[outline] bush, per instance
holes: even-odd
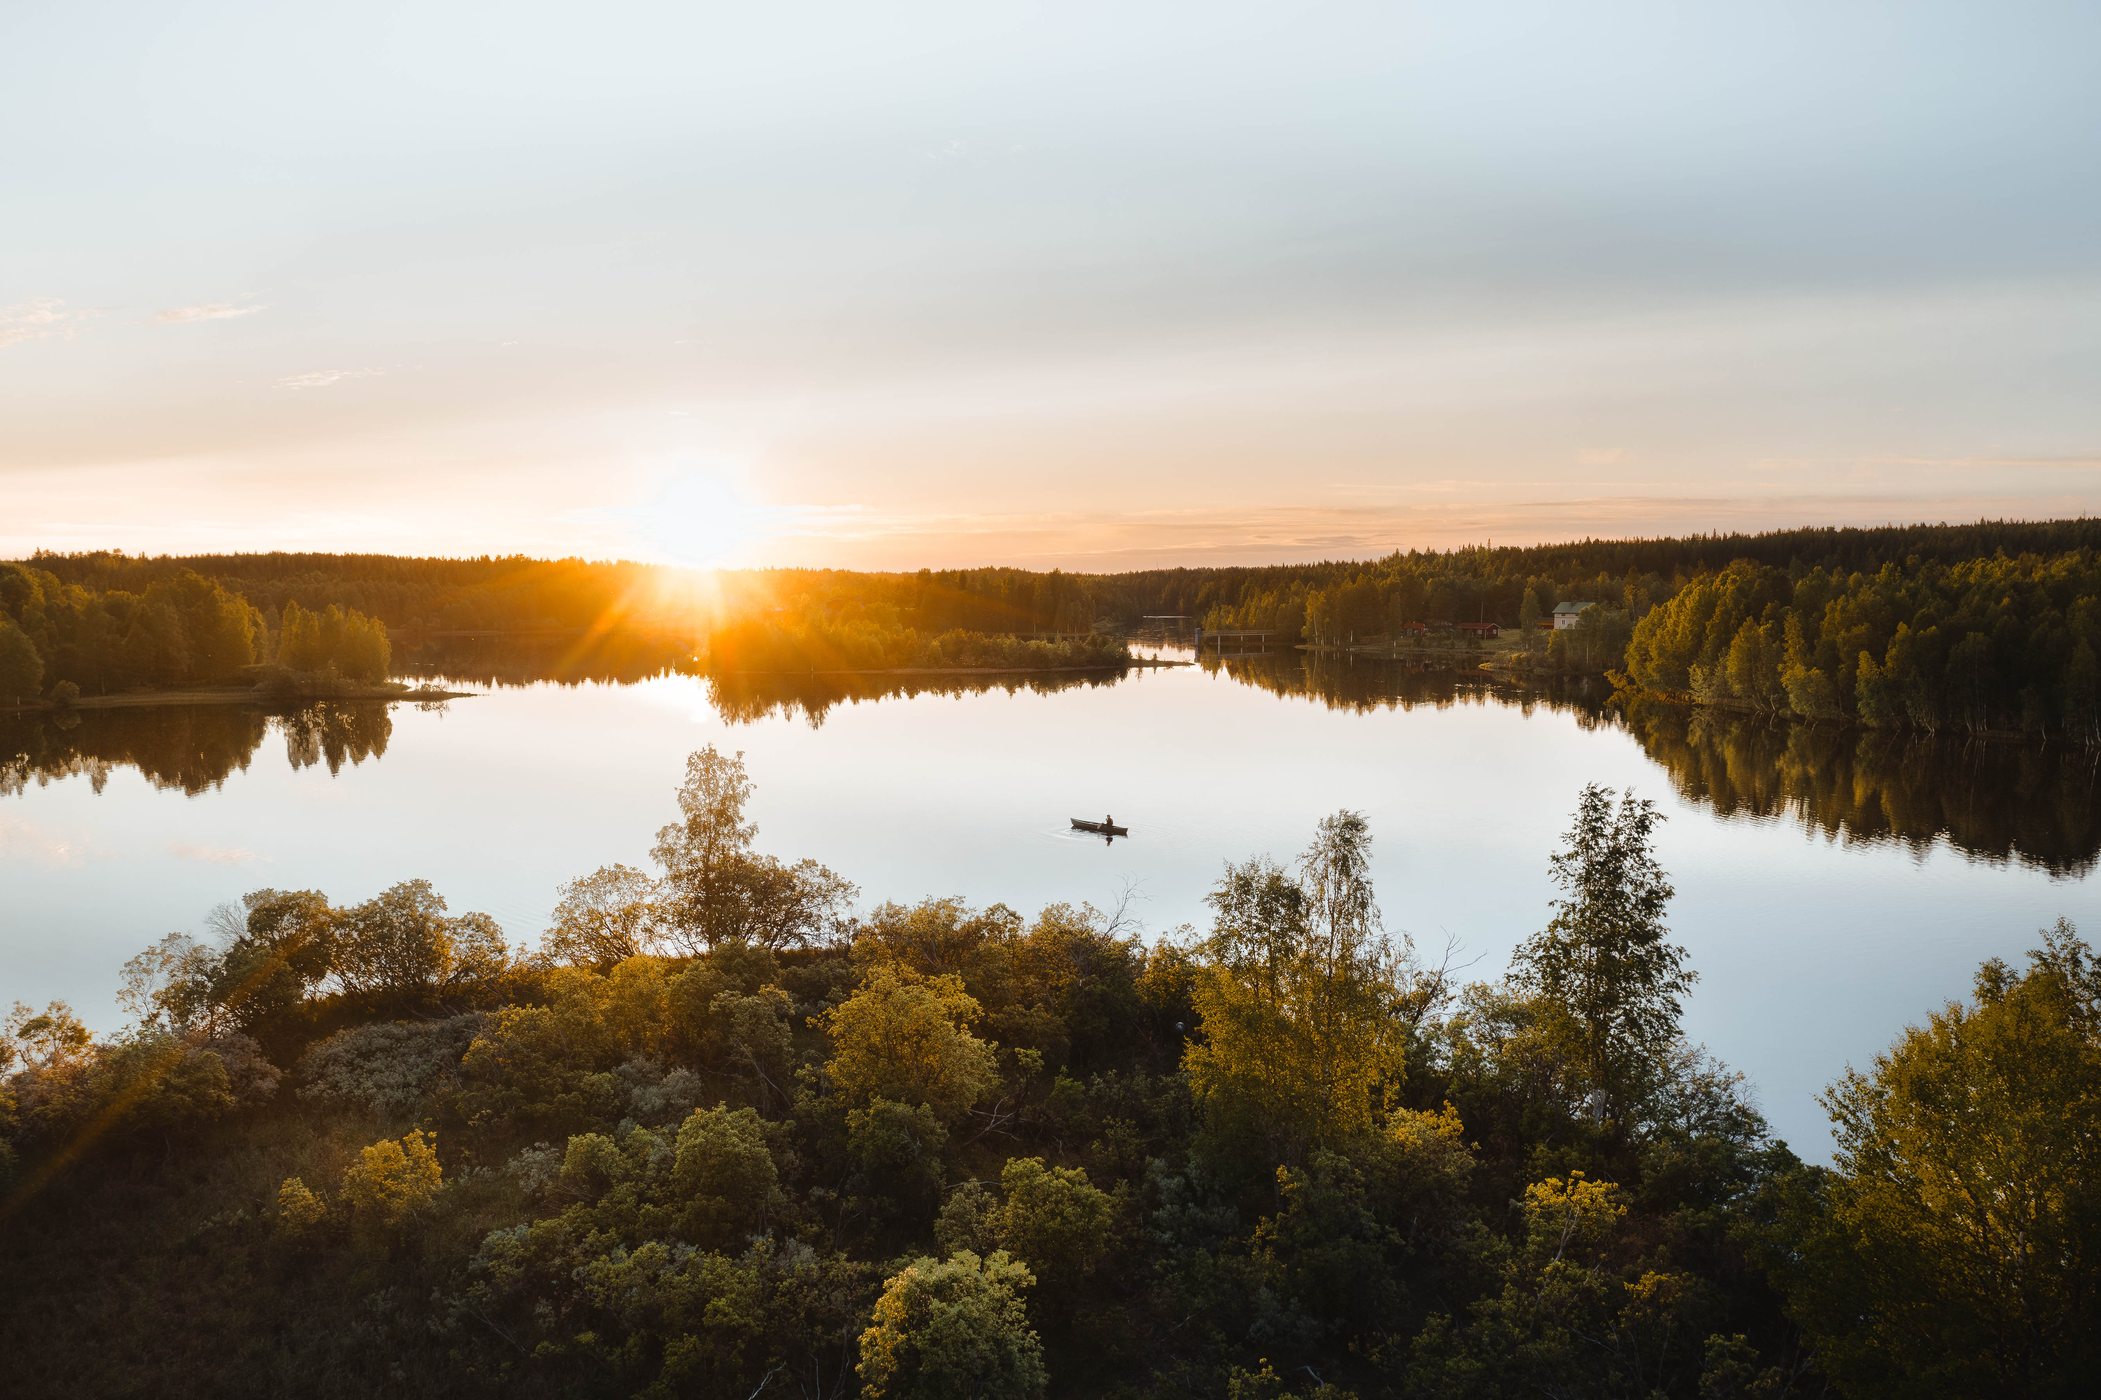
[[[383,1139],[361,1150],[358,1161],[345,1171],[341,1194],[360,1222],[392,1228],[427,1204],[442,1187],[442,1169],[435,1152],[435,1133],[410,1132],[398,1140]]]
[[[276,1202],[276,1222],[280,1233],[295,1237],[309,1234],[326,1220],[328,1213],[326,1203],[297,1176],[286,1177],[279,1189]]]

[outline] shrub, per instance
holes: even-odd
[[[442,1170],[435,1152],[435,1133],[410,1132],[398,1140],[383,1139],[361,1150],[358,1161],[344,1172],[342,1195],[361,1222],[393,1227],[428,1203],[442,1187]]]

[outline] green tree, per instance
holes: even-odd
[[[2060,922],[2019,971],[1996,959],[1982,965],[1970,1004],[1951,1004],[1905,1034],[1864,1073],[1851,1070],[1825,1094],[1838,1147],[1824,1211],[1810,1220],[1792,1286],[1795,1315],[1817,1342],[1822,1364],[1849,1394],[1865,1396],[2072,1395],[2087,1393],[2101,1357],[2101,1090],[2101,968],[2069,924]]]
[[[955,976],[919,978],[886,964],[873,968],[853,995],[818,1018],[834,1047],[824,1069],[831,1084],[849,1103],[863,1107],[880,1098],[907,1105],[927,1105],[943,1123],[957,1121],[998,1079],[993,1048],[970,1031],[982,1010]]]
[[[1039,1338],[1030,1326],[1023,1295],[1035,1282],[1026,1266],[997,1251],[985,1259],[963,1250],[944,1261],[921,1257],[888,1279],[874,1309],[872,1324],[860,1335],[858,1368],[864,1394],[877,1400],[987,1400],[997,1396],[1024,1400],[1044,1394],[1048,1381]]]
[[[1048,1166],[1041,1157],[1010,1158],[1000,1171],[1005,1200],[991,1221],[1002,1247],[1030,1267],[1047,1293],[1071,1299],[1110,1251],[1113,1204],[1109,1196],[1093,1185],[1083,1169]]]
[[[0,614],[0,703],[15,704],[34,698],[40,691],[45,670],[44,663],[30,637],[9,618]]]
[[[1546,1036],[1570,1072],[1571,1085],[1615,1137],[1624,1138],[1648,1096],[1666,1075],[1671,1047],[1678,1039],[1681,1001],[1696,977],[1685,965],[1684,949],[1670,941],[1663,916],[1674,891],[1654,854],[1654,830],[1662,819],[1654,803],[1627,794],[1615,805],[1612,791],[1592,783],[1584,788],[1564,848],[1550,860],[1552,878],[1561,891],[1548,927],[1523,943],[1514,955],[1513,978],[1543,1011]]]
[[[366,902],[340,911],[335,934],[334,970],[346,991],[355,995],[385,997],[428,997],[495,978],[507,964],[507,952],[500,929],[489,915],[476,913],[448,917],[446,903],[425,879],[399,883]]]
[[[688,1229],[697,1240],[713,1244],[729,1243],[742,1235],[760,1232],[779,1203],[779,1173],[767,1141],[765,1122],[750,1108],[731,1109],[726,1106],[692,1112],[677,1133],[672,1179],[677,1192],[686,1201]]]
[[[1230,868],[1209,898],[1217,920],[1200,947],[1193,997],[1204,1035],[1184,1055],[1191,1086],[1216,1132],[1265,1144],[1267,1162],[1298,1160],[1311,1147],[1338,1142],[1371,1130],[1386,1095],[1403,1078],[1409,1019],[1404,953],[1383,932],[1369,877],[1369,831],[1360,815],[1344,811],[1323,820],[1294,877],[1263,859]]]
[[[692,953],[735,939],[774,947],[799,946],[837,931],[854,891],[848,882],[812,860],[790,865],[752,851],[756,828],[744,812],[753,790],[741,754],[724,755],[711,746],[689,755],[685,779],[677,794],[680,818],[660,829],[653,854],[665,871],[660,902],[675,937]]]
[[[660,938],[656,881],[625,864],[613,864],[563,886],[542,946],[547,956],[559,962],[606,967],[631,957],[657,950]]]

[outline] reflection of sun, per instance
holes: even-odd
[[[768,513],[727,472],[702,468],[681,471],[670,477],[649,494],[640,507],[640,533],[658,560],[691,568],[715,568],[750,562],[749,555],[769,533]]]

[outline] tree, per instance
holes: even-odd
[[[689,755],[686,776],[677,794],[681,818],[660,829],[652,855],[664,868],[662,907],[688,952],[701,951],[733,938],[774,947],[799,946],[836,931],[854,892],[853,885],[812,860],[789,866],[751,850],[757,827],[746,818],[745,809],[753,790],[741,753],[725,756],[711,746]]]
[[[446,902],[425,879],[400,882],[369,901],[340,911],[334,970],[348,993],[366,996],[414,997],[435,995],[460,986],[490,980],[503,971],[508,957],[500,929],[491,917],[477,912],[448,918]]]
[[[361,1223],[392,1228],[426,1205],[442,1187],[442,1169],[435,1151],[435,1135],[428,1132],[410,1132],[398,1140],[383,1139],[361,1149],[357,1160],[345,1172],[342,1183],[342,1197]]]
[[[1361,816],[1345,811],[1323,820],[1294,878],[1264,859],[1231,868],[1209,898],[1217,917],[1212,934],[1201,944],[1193,998],[1204,1035],[1184,1055],[1191,1086],[1216,1131],[1230,1137],[1251,1137],[1267,1146],[1266,1165],[1296,1160],[1314,1146],[1338,1142],[1370,1130],[1386,1092],[1403,1076],[1407,1031],[1404,952],[1385,937],[1369,879],[1369,831]]]
[[[985,1259],[970,1251],[960,1251],[943,1262],[922,1256],[888,1279],[874,1309],[872,1324],[861,1334],[859,1367],[864,1394],[876,1400],[987,1400],[992,1397],[1028,1398],[1042,1395],[1048,1383],[1039,1338],[1030,1326],[1023,1294],[1035,1281],[1026,1266],[997,1251]]]
[[[1850,1395],[2070,1395],[2085,1393],[2101,1360],[2101,1095],[2101,967],[2068,923],[2059,922],[2019,972],[1996,959],[1981,966],[1970,1004],[1952,1003],[1903,1035],[1865,1074],[1851,1070],[1824,1095],[1838,1146],[1824,1210],[1805,1225],[1809,1243],[1792,1280],[1793,1312],[1818,1343],[1823,1365]]]
[[[766,1139],[765,1122],[750,1108],[694,1110],[677,1133],[672,1181],[679,1194],[687,1203],[688,1230],[702,1242],[720,1244],[762,1230],[780,1195],[778,1171]]]
[[[15,704],[35,697],[41,688],[45,667],[32,639],[8,617],[0,614],[0,703]]]
[[[705,947],[741,931],[741,875],[758,828],[746,819],[745,808],[753,790],[741,753],[725,756],[711,746],[689,755],[685,778],[676,795],[681,819],[660,829],[653,855],[665,870],[666,906],[680,925],[696,932]]]
[[[1548,1039],[1567,1067],[1576,1090],[1616,1137],[1625,1138],[1634,1115],[1667,1073],[1671,1048],[1678,1038],[1681,1000],[1696,978],[1685,966],[1684,948],[1669,941],[1663,914],[1674,891],[1653,852],[1653,832],[1662,819],[1653,802],[1626,794],[1615,806],[1612,791],[1592,783],[1584,788],[1564,848],[1549,862],[1553,879],[1562,891],[1547,929],[1523,943],[1514,956],[1513,980],[1539,1002]]]
[[[625,864],[613,864],[563,886],[542,946],[548,956],[560,962],[607,967],[633,956],[655,951],[660,940],[656,881]]]
[[[991,1221],[1001,1244],[1010,1253],[1027,1263],[1048,1292],[1071,1297],[1109,1251],[1113,1208],[1110,1197],[1091,1183],[1084,1169],[1048,1166],[1041,1157],[1010,1158],[1002,1168],[1001,1181],[1006,1199]]]
[[[289,1237],[297,1238],[309,1235],[327,1220],[326,1202],[308,1187],[297,1175],[285,1178],[279,1188],[276,1200],[276,1221],[279,1231]]]
[[[873,968],[853,995],[817,1019],[832,1040],[833,1052],[824,1069],[832,1085],[848,1102],[862,1107],[878,1099],[929,1107],[943,1123],[958,1120],[998,1079],[993,1048],[968,1029],[981,1015],[979,1005],[952,974],[921,979],[888,964]]]

